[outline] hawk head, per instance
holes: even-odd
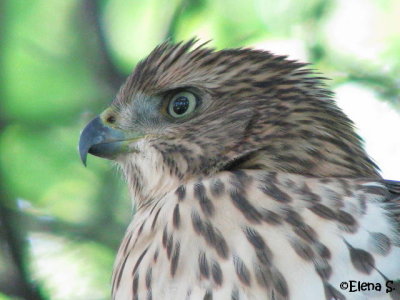
[[[89,123],[82,133],[79,146],[81,157],[85,163],[87,153],[117,161],[122,168],[134,197],[139,204],[148,202],[191,178],[211,175],[221,170],[244,169],[261,169],[317,176],[344,177],[378,177],[377,168],[364,151],[359,137],[355,134],[352,123],[335,104],[320,77],[316,77],[304,64],[265,51],[248,49],[233,49],[217,51],[201,46],[195,47],[196,39],[185,43],[174,44],[164,43],[154,49],[148,57],[139,63],[123,85],[108,109]]]

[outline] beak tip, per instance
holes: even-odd
[[[84,167],[88,167],[87,166],[86,158],[81,158],[82,162],[84,166]]]
[[[87,156],[90,148],[94,143],[93,139],[94,139],[96,131],[96,126],[99,122],[100,121],[99,117],[96,117],[86,125],[86,127],[81,131],[79,140],[78,145],[78,151],[82,162],[85,167],[87,166]]]
[[[80,146],[78,150],[80,157],[81,161],[86,168],[87,165],[87,151],[83,151],[83,150]]]

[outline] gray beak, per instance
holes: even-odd
[[[79,149],[80,157],[84,165],[86,166],[87,154],[89,153],[96,156],[108,159],[115,159],[117,155],[128,151],[128,147],[129,141],[132,141],[133,137],[129,138],[125,132],[105,125],[99,116],[88,123],[81,133],[79,143]],[[138,138],[138,134],[134,137]]]

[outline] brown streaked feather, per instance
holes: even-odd
[[[381,180],[378,168],[365,151],[360,137],[354,132],[353,123],[337,106],[322,77],[304,64],[262,50],[238,49],[216,50],[197,45],[196,39],[183,43],[173,44],[163,43],[138,65],[121,88],[110,109],[115,115],[113,126],[125,131],[139,132],[143,139],[130,143],[131,151],[116,158],[124,173],[137,209],[117,258],[114,275],[113,296],[119,300],[149,296],[155,299],[300,299],[317,300],[333,298],[352,299],[352,294],[339,288],[340,281],[357,279],[378,282],[389,279],[400,280],[400,183]],[[172,96],[183,91],[192,93],[196,99],[196,108],[187,118],[172,118],[166,109]],[[383,299],[389,299],[389,295],[381,295]]]
[[[390,192],[389,196],[387,200],[388,213],[393,216],[393,217],[396,221],[398,225],[399,230],[400,232],[400,183],[399,181],[387,180],[383,180],[383,182],[388,189],[389,193]]]

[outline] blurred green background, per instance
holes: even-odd
[[[78,157],[77,144],[80,131],[88,120],[106,108],[119,86],[138,61],[143,58],[159,43],[167,39],[178,41],[197,36],[203,41],[212,39],[210,45],[218,48],[252,46],[313,63],[313,67],[332,79],[328,84],[337,92],[338,102],[355,121],[361,135],[366,139],[368,151],[381,167],[385,178],[400,179],[400,145],[398,131],[400,127],[400,2],[396,0],[312,0],[304,1],[242,0],[238,1],[218,0],[102,0],[2,0],[0,4],[0,160],[1,166],[0,191],[0,300],[7,299],[109,299],[111,270],[117,248],[132,213],[131,204],[123,181],[110,162],[89,156],[89,168],[84,168]]]

